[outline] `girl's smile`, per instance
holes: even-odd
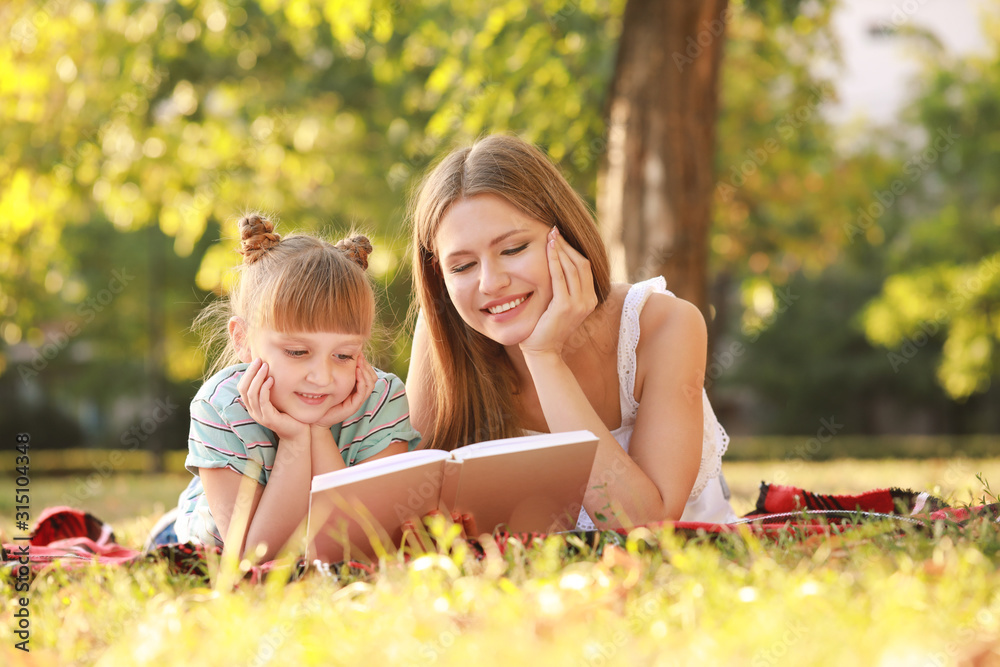
[[[307,394],[300,392],[295,392],[295,395],[308,405],[320,405],[324,403],[329,395],[330,394]]]

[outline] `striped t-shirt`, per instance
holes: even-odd
[[[211,514],[198,472],[198,468],[228,468],[238,473],[255,478],[261,485],[266,485],[275,461],[278,439],[276,433],[252,420],[240,398],[238,384],[248,364],[237,364],[221,371],[208,380],[197,393],[190,406],[191,421],[188,442],[189,451],[185,461],[186,468],[195,475],[179,498],[176,530],[179,542],[192,542],[222,547],[223,540]],[[406,441],[411,451],[420,443],[420,434],[411,427],[404,383],[396,376],[376,369],[377,380],[369,398],[353,416],[330,428],[346,465],[351,466],[379,453],[393,441]]]

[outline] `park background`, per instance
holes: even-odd
[[[895,485],[929,492],[956,506],[996,502],[1000,476],[997,347],[1000,335],[1000,0],[439,0],[139,1],[17,0],[0,3],[0,431],[7,446],[0,470],[13,473],[0,498],[0,542],[19,537],[15,433],[30,432],[30,520],[52,505],[78,506],[111,523],[118,543],[136,550],[191,476],[182,469],[189,402],[205,361],[188,326],[199,309],[218,294],[235,262],[234,221],[245,208],[263,208],[281,217],[280,231],[366,229],[375,239],[372,272],[383,304],[378,363],[405,375],[409,342],[406,201],[416,181],[438,155],[488,132],[514,132],[542,146],[596,210],[620,276],[635,280],[661,273],[707,315],[712,343],[706,385],[732,439],[725,470],[738,515],[752,509],[761,479],[839,494]],[[310,570],[301,581],[285,582],[299,554],[291,548],[262,586],[239,577],[251,563],[209,557],[207,577],[179,574],[156,557],[127,567],[47,565],[25,593],[15,593],[13,569],[0,583],[0,663],[13,665],[370,664],[654,664],[991,665],[1000,657],[1000,541],[991,519],[918,528],[906,516],[823,537],[680,539],[670,527],[636,528],[625,540],[593,546],[563,535],[475,559],[459,540],[441,539],[437,553],[390,554],[370,576]],[[31,654],[17,650],[18,609],[30,609]]]
[[[279,231],[366,232],[375,240],[371,269],[382,306],[374,354],[380,366],[405,377],[409,344],[408,196],[436,156],[486,133],[511,131],[543,147],[598,214],[622,280],[665,274],[677,293],[701,306],[712,336],[706,385],[722,422],[733,437],[729,457],[821,460],[842,456],[995,456],[999,429],[1000,234],[1000,2],[761,0],[691,3],[591,0],[448,2],[438,0],[89,2],[6,2],[0,9],[0,366],[0,434],[31,433],[33,451],[60,450],[45,467],[122,472],[132,469],[178,469],[186,446],[187,404],[200,383],[205,356],[189,326],[200,308],[221,292],[235,263],[234,222],[244,210],[261,209],[279,218]],[[67,449],[102,451],[100,458],[75,458]],[[108,458],[110,448],[128,449],[131,457]],[[633,113],[626,130],[616,109]]]

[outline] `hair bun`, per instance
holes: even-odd
[[[344,239],[336,243],[335,247],[343,252],[353,261],[366,271],[368,266],[368,256],[373,251],[373,247],[369,239],[363,235],[357,235]]]
[[[251,264],[257,261],[271,248],[280,242],[281,236],[273,232],[274,225],[271,221],[256,214],[251,214],[241,218],[238,223],[241,239],[241,247],[240,251],[244,258],[244,263]]]

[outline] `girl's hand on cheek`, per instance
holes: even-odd
[[[327,428],[343,421],[357,412],[372,393],[377,377],[375,370],[367,361],[364,356],[360,354],[357,365],[354,390],[347,396],[343,402],[332,407],[314,425]]]
[[[568,339],[596,308],[597,300],[589,261],[562,238],[557,229],[553,228],[549,233],[546,250],[552,289],[552,299],[531,333],[519,346],[524,354],[552,352],[562,355]]]
[[[246,370],[238,385],[241,399],[251,417],[258,423],[274,431],[280,440],[299,437],[308,433],[308,426],[281,412],[270,402],[270,390],[274,384],[274,379],[268,375],[269,367],[260,358],[255,358]]]

